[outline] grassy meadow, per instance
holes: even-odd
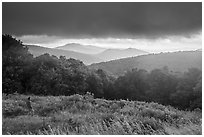
[[[83,96],[78,94],[70,96],[31,96],[32,105],[34,110],[34,115],[30,114],[26,106],[27,95],[14,94],[8,95],[3,94],[2,101],[2,134],[6,135],[10,134],[15,135],[63,135],[67,134],[74,135],[142,135],[174,135],[172,134],[181,135],[202,135],[202,114],[201,110],[185,111],[176,109],[170,106],[165,106],[154,102],[149,103],[136,101],[120,100],[116,100],[94,99],[92,95],[88,94]]]

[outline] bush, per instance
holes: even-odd
[[[156,119],[158,119],[162,121],[167,121],[167,116],[165,112],[160,110],[156,110],[148,108],[144,109],[143,108],[142,112],[139,113],[144,117],[150,117],[151,118],[152,117]]]

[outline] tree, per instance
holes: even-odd
[[[164,69],[158,69],[152,70],[150,74],[148,79],[150,87],[150,89],[147,93],[147,94],[152,101],[155,101],[164,104],[170,104],[170,95],[176,91],[177,81],[176,77],[168,73],[166,66],[164,71]]]
[[[23,84],[21,80],[24,75],[23,73],[25,68],[27,68],[30,64],[33,57],[28,51],[27,47],[26,46],[22,44],[22,42],[17,40],[11,36],[9,35],[2,35],[2,82],[3,92],[6,93],[12,93],[17,92],[22,93],[24,89],[25,88],[21,85]]]
[[[147,82],[147,78],[148,74],[147,71],[143,70],[132,69],[132,71],[128,71],[124,76],[120,76],[115,82],[114,84],[114,88],[116,93],[117,98],[129,99],[136,100],[143,100],[145,99],[145,95],[146,89],[147,91],[149,87]]]
[[[171,99],[173,103],[173,105],[177,106],[183,109],[186,108],[193,108],[199,105],[194,105],[197,104],[193,101],[199,102],[202,92],[202,79],[202,73],[199,69],[195,68],[191,68],[187,71],[189,72],[184,73],[183,77],[180,78],[178,84],[177,88],[176,86],[176,91],[175,93],[171,95]]]
[[[88,85],[87,90],[88,91],[94,94],[94,97],[103,97],[104,93],[103,92],[103,85],[102,80],[97,74],[93,73],[92,73],[87,77],[86,81],[87,85]]]
[[[190,107],[191,109],[198,108],[202,109],[202,75],[200,75],[199,79],[196,85],[193,89],[194,92],[193,97],[194,95],[194,100],[191,102]]]

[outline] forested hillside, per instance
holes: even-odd
[[[26,94],[49,95],[69,95],[77,93],[83,94],[84,93],[91,88],[95,88],[92,86],[92,82],[96,82],[100,83],[102,78],[104,74],[108,80],[110,76],[106,76],[104,72],[100,71],[91,71],[82,63],[84,62],[71,58],[68,59],[64,56],[57,57],[52,55],[52,56],[46,53],[37,57],[33,57],[33,55],[29,52],[27,46],[23,45],[21,41],[17,41],[16,39],[9,35],[3,35],[3,55],[2,57],[3,61],[2,65],[3,73],[3,78],[2,82],[3,88],[3,92],[8,94],[17,92],[18,93]]]
[[[122,75],[129,70],[134,69],[132,68],[144,69],[148,71],[150,71],[154,69],[160,69],[166,66],[168,66],[169,70],[173,73],[175,74],[186,71],[190,68],[197,68],[201,70],[202,66],[202,51],[185,51],[181,52],[165,53],[143,55],[135,57],[127,58],[116,60],[105,62],[98,63],[90,65],[89,68],[94,69],[102,69],[106,71],[111,74],[118,75],[116,76]]]
[[[132,69],[117,78],[111,76],[101,69],[93,70],[90,69],[80,61],[71,58],[69,59],[63,56],[58,57],[45,54],[34,58],[29,52],[26,46],[22,44],[22,42],[18,41],[10,35],[3,35],[3,44],[2,80],[2,92],[6,94],[21,93],[19,94],[49,95],[57,96],[62,95],[84,94],[87,92],[93,93],[95,98],[102,98],[114,100],[115,99],[126,99],[151,102],[152,101],[167,105],[171,105],[180,109],[188,109],[192,110],[198,108],[202,108],[202,73],[201,69],[195,68],[201,64],[200,56],[202,52],[185,52],[161,54],[155,56],[155,61],[161,62],[158,57],[164,57],[173,58],[171,62],[175,61],[178,67],[184,65],[182,62],[186,62],[188,64],[192,63],[196,64],[183,71],[179,76],[171,73],[171,63],[165,67],[158,69],[154,69],[150,71],[146,71],[145,69]],[[176,57],[181,56],[183,61],[179,58],[176,59]],[[138,58],[146,57],[151,58],[148,56],[142,56]],[[150,66],[154,63],[151,61]],[[119,68],[114,66],[111,68]],[[186,57],[191,56],[191,59]]]

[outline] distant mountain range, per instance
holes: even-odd
[[[148,52],[132,48],[124,49],[107,49],[90,45],[83,45],[75,43],[70,43],[63,46],[56,47],[56,49],[59,49],[73,51],[88,54],[94,55],[94,56],[103,60],[103,61],[107,61],[117,59],[129,57],[141,55],[149,53]]]
[[[78,59],[82,61],[87,65],[104,61],[109,61],[111,60],[123,58],[135,56],[146,54],[149,53],[144,51],[132,48],[124,49],[107,49],[90,45],[83,45],[75,43],[71,43],[63,46],[61,46],[54,48],[47,48],[39,46],[33,45],[28,45],[29,50],[34,56],[38,56],[44,54],[44,53],[48,53],[59,57],[61,55],[65,56],[68,58],[73,58]]]
[[[106,49],[88,45],[86,46],[74,43],[55,48],[47,48],[39,46],[33,45],[27,45],[29,50],[34,56],[38,56],[47,53],[57,56],[64,56],[67,58],[72,58],[77,59],[83,61],[87,65],[89,65],[89,68],[96,69],[102,69],[110,74],[117,75],[121,75],[125,73],[125,72],[134,68],[143,69],[150,71],[157,68],[161,68],[168,65],[169,70],[175,72],[174,73],[187,71],[187,69],[193,67],[197,68],[202,69],[202,50],[200,49],[193,51],[187,51],[167,53],[153,54],[148,54],[148,52],[132,48],[124,49]],[[76,52],[78,48],[79,52]],[[90,54],[84,54],[88,52]],[[97,52],[99,54],[93,54]],[[87,49],[91,49],[90,51]]]
[[[94,63],[99,62],[103,61],[102,60],[94,56],[82,53],[71,51],[59,49],[53,48],[47,48],[39,46],[33,45],[27,45],[28,49],[32,55],[33,54],[35,56],[39,56],[43,54],[48,53],[51,55],[54,55],[58,57],[61,56],[61,55],[66,57],[67,58],[72,58],[77,59],[82,61],[86,64],[88,64],[86,65],[96,62]]]
[[[105,62],[98,63],[90,65],[89,68],[94,69],[102,69],[109,73],[110,74],[116,75],[116,76],[124,74],[125,72],[134,68],[143,69],[150,71],[154,69],[159,68],[159,69],[165,66],[167,66],[172,73],[178,73],[186,71],[190,68],[197,68],[201,70],[202,70],[202,51],[188,51],[176,52],[168,53],[152,54],[133,57],[121,59]]]
[[[96,55],[96,57],[97,57],[106,61],[111,60],[113,60],[123,58],[131,57],[141,55],[147,54],[148,52],[132,48],[127,48],[129,49],[108,49],[104,51],[103,52]]]
[[[68,44],[67,44],[63,46],[56,47],[56,49],[60,49],[65,50],[73,51],[81,53],[90,54],[97,54],[104,51],[105,50],[107,49],[99,47],[98,47],[90,45],[83,45],[76,43],[70,43]]]

